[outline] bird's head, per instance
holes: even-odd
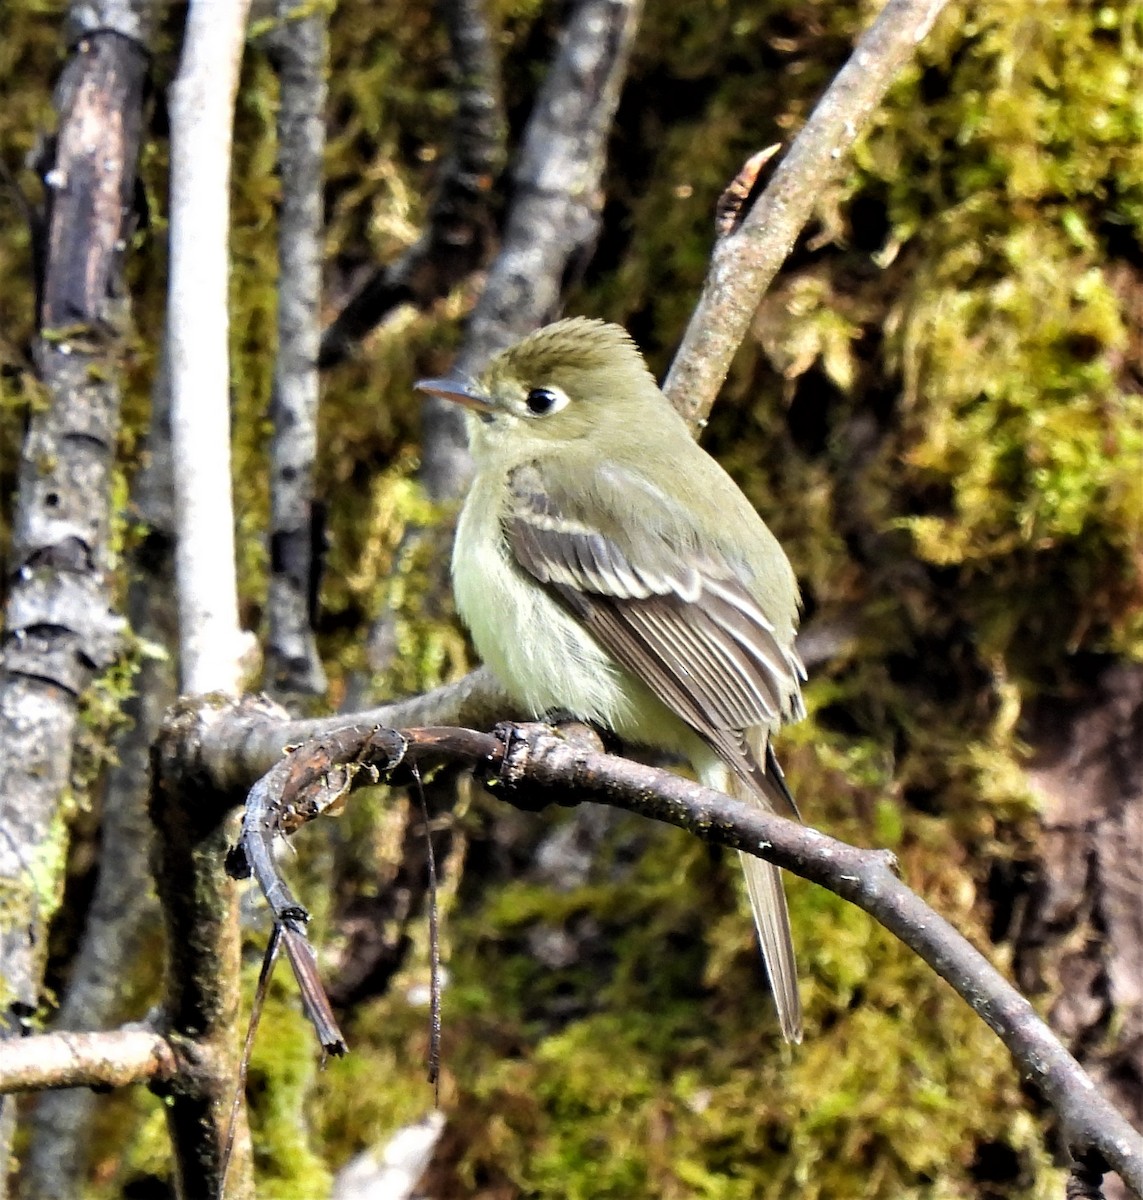
[[[523,456],[567,443],[621,436],[669,409],[633,340],[620,326],[577,316],[544,327],[497,355],[476,379],[435,379],[418,381],[418,389],[465,406],[473,415],[469,431],[476,460],[508,453]]]

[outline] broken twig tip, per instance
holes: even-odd
[[[739,227],[745,215],[745,205],[756,185],[762,169],[781,149],[781,143],[776,143],[752,155],[746,162],[722,194],[716,204],[715,219],[716,234],[720,239],[730,235]]]

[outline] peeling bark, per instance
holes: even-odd
[[[170,460],[169,393],[164,365],[153,392],[151,424],[143,466],[135,480],[133,510],[148,529],[132,563],[127,609],[132,630],[140,638],[169,652],[166,659],[145,657],[134,680],[134,693],[124,708],[132,724],[119,736],[103,796],[99,872],[78,952],[53,1026],[61,1030],[104,1030],[133,1015],[123,1008],[123,980],[134,972],[145,932],[158,922],[150,866],[152,834],[147,805],[150,748],[166,710],[178,695],[174,669],[177,652],[177,632],[174,602],[174,518]],[[31,1113],[29,1143],[21,1178],[23,1200],[48,1200],[81,1194],[89,1157],[90,1137],[100,1098],[87,1089],[71,1089],[42,1096]]]

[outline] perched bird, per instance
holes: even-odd
[[[804,715],[799,687],[806,674],[793,646],[800,601],[796,579],[781,546],[728,475],[697,443],[655,382],[634,342],[620,326],[574,317],[545,327],[498,355],[477,380],[424,380],[418,389],[467,406],[475,477],[459,520],[451,565],[456,601],[479,655],[513,697],[535,716],[558,710],[613,731],[623,741],[673,751],[688,759],[705,785],[744,796],[786,815],[798,815],[768,740],[780,723]],[[777,867],[742,854],[753,914],[785,1039],[801,1041],[802,1019],[786,899]]]

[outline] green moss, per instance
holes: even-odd
[[[306,1200],[329,1193],[331,1174],[325,1158],[314,1149],[307,1135],[311,1126],[310,1094],[317,1072],[317,1058],[312,1031],[301,1012],[293,984],[273,986],[263,1014],[260,1036],[256,1037],[247,1077],[247,1094],[258,1193],[279,1200]],[[252,989],[256,971],[249,971],[247,982]]]
[[[1137,547],[1143,490],[1139,347],[1131,336],[1143,226],[1139,5],[988,0],[945,12],[855,151],[853,169],[820,199],[819,223],[761,306],[705,436],[789,548],[814,622],[841,629],[840,647],[807,690],[811,720],[782,734],[781,755],[808,820],[854,842],[893,847],[909,882],[985,947],[988,909],[978,890],[993,862],[1025,852],[1035,833],[1018,732],[1021,710],[1044,689],[1068,689],[1094,655],[1143,656],[1143,588]],[[440,1193],[554,1196],[1036,1198],[1062,1190],[1016,1076],[997,1043],[949,991],[861,914],[811,886],[790,885],[810,1034],[797,1052],[778,1045],[734,861],[676,832],[616,819],[583,886],[561,893],[472,864],[450,920]],[[707,271],[714,200],[751,151],[792,137],[875,6],[721,0],[647,9],[613,145],[606,237],[571,308],[626,321],[662,369]],[[339,697],[345,675],[362,667],[364,629],[388,609],[396,648],[379,694],[416,690],[462,672],[469,655],[443,592],[424,595],[446,557],[448,513],[432,509],[415,485],[419,423],[412,379],[446,369],[471,294],[462,290],[429,315],[394,314],[359,356],[323,379],[318,493],[331,509],[321,644]],[[431,7],[342,1],[332,13],[326,249],[335,283],[406,248],[419,233],[451,110],[442,28]],[[427,1016],[407,995],[424,970],[419,956],[391,992],[347,1015],[353,1054],[311,1078],[312,1044],[287,996],[276,993],[259,1042],[254,1085],[256,1142],[267,1196],[322,1191],[329,1170],[430,1108],[423,1077]],[[231,280],[235,482],[245,622],[257,626],[266,582],[267,415],[275,334],[275,89],[262,48],[249,47],[238,117]],[[163,302],[164,147],[153,137],[142,160],[152,224],[134,239],[130,272],[141,334],[128,353],[122,448],[128,456],[141,440]],[[43,85],[16,88],[0,119],[4,162],[22,163],[48,119],[59,17],[25,5],[0,12],[0,66]],[[25,408],[37,399],[22,354],[32,323],[30,288],[8,294],[0,346],[0,472],[10,485]],[[361,891],[382,886],[402,815],[381,790],[353,802],[337,853]],[[161,1111],[143,1098],[99,1142],[101,1179],[167,1170]],[[534,52],[553,32],[533,0],[496,4],[515,128],[541,70]],[[93,776],[129,681],[129,660],[97,685],[87,711]],[[0,234],[0,264],[11,279],[28,275],[28,231],[13,218]],[[973,1164],[990,1144],[1013,1151],[1012,1178],[983,1181]],[[569,935],[580,949],[564,966],[539,963],[533,948]],[[338,933],[339,896],[306,896]],[[332,851],[302,866],[306,891],[316,890]],[[296,1134],[306,1116],[320,1163]]]

